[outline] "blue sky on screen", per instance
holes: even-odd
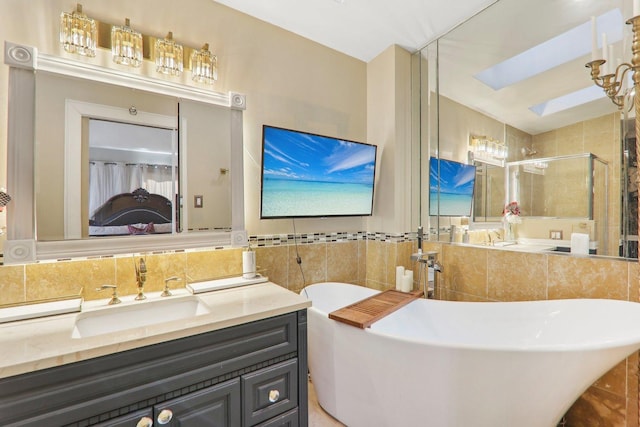
[[[371,145],[357,143],[282,129],[269,127],[264,127],[264,174],[267,178],[278,179],[335,182],[373,184],[376,147]]]
[[[431,157],[430,164],[430,184],[432,191],[438,191],[438,182],[440,183],[440,192],[452,194],[461,194],[472,195],[475,175],[475,167],[471,165],[440,159],[440,179],[438,180],[438,159]]]

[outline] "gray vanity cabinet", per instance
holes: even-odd
[[[306,310],[291,313],[214,331],[7,378],[0,379],[0,425],[4,427],[32,426],[105,427],[136,427],[143,417],[152,420],[153,426],[190,427],[308,426],[307,391]]]

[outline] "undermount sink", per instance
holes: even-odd
[[[210,308],[197,297],[192,296],[170,298],[148,301],[125,303],[121,305],[102,307],[98,309],[81,313],[77,315],[73,332],[71,338],[84,338],[142,327],[189,318],[210,313]]]

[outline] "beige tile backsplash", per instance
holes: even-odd
[[[422,248],[426,251],[437,251],[444,271],[437,275],[438,297],[458,301],[511,301],[565,298],[607,298],[638,301],[638,282],[640,271],[639,263],[618,259],[577,257],[566,254],[546,254],[524,253],[478,246],[425,242]],[[98,259],[49,262],[0,267],[0,304],[32,301],[75,294],[82,288],[86,300],[107,298],[108,294],[94,290],[102,284],[116,284],[121,295],[136,293],[134,261],[145,258],[148,269],[145,291],[161,291],[166,277],[178,276],[183,282],[172,283],[172,287],[182,287],[186,282],[242,275],[241,248],[156,254],[120,256]],[[408,269],[416,268],[410,256],[418,249],[415,242],[390,242],[373,240],[318,243],[298,245],[297,251],[302,261],[300,266],[296,261],[296,247],[292,245],[256,247],[257,268],[272,281],[295,292],[299,292],[303,286],[301,266],[306,284],[324,281],[337,281],[358,284],[381,290],[395,288],[395,266],[401,265]],[[576,403],[567,414],[569,425],[638,426],[638,356],[634,355],[617,366],[597,381]]]

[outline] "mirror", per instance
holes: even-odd
[[[423,151],[430,155],[462,162],[468,161],[469,135],[485,135],[490,138],[506,142],[508,149],[507,163],[591,153],[608,164],[608,175],[603,186],[608,191],[608,201],[592,208],[601,213],[597,221],[602,230],[591,235],[599,255],[618,256],[620,252],[621,228],[630,215],[628,210],[622,210],[621,174],[622,170],[621,114],[600,88],[594,85],[585,64],[591,60],[591,15],[597,18],[599,32],[607,32],[615,56],[625,59],[630,56],[631,30],[624,22],[631,14],[631,3],[620,0],[582,1],[577,8],[574,2],[551,0],[500,0],[421,51],[421,81],[429,86],[421,88],[423,111],[437,109],[437,122],[429,112],[423,113],[422,122],[430,125],[430,142]],[[548,210],[530,221],[522,214],[522,224],[518,224],[519,238],[549,240],[557,225],[554,221],[571,215],[576,221],[562,225],[564,245],[585,217],[584,212],[568,215]],[[477,210],[472,218],[453,220],[426,217],[423,209],[423,221],[438,233],[447,232],[450,225],[472,225],[479,220],[493,221],[499,227],[501,216],[487,212],[489,194],[485,168],[479,168],[478,177],[480,194],[476,194]],[[534,199],[530,206],[549,206],[555,204],[552,194],[534,189]],[[577,170],[564,179],[584,183],[586,175]],[[501,203],[506,204],[511,196],[507,193]],[[579,100],[572,104],[568,100]]]
[[[30,147],[9,136],[9,151],[23,153],[32,149],[34,161],[23,155],[9,173],[9,179],[33,181],[33,211],[21,217],[19,212],[8,220],[8,240],[5,246],[5,263],[83,255],[98,255],[145,250],[245,244],[242,193],[242,113],[244,97],[238,108],[230,108],[232,97],[206,89],[194,88],[167,82],[157,82],[145,77],[124,75],[97,66],[79,65],[64,59],[41,55],[38,59],[38,71],[10,68],[10,85],[26,92],[33,89],[34,97],[12,102],[9,109],[10,122],[19,128],[33,128],[34,144]],[[30,108],[33,114],[22,114],[16,119],[19,109]],[[105,178],[113,172],[106,169],[117,169],[116,181]]]

